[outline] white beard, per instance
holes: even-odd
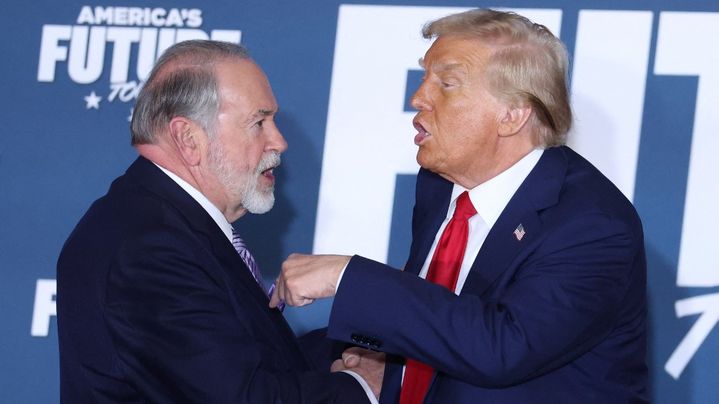
[[[276,152],[271,152],[264,155],[254,173],[245,171],[240,172],[232,167],[226,156],[225,152],[213,142],[210,144],[209,157],[210,168],[224,187],[226,191],[233,201],[239,201],[242,207],[251,213],[256,214],[262,214],[268,212],[273,207],[275,199],[274,194],[274,186],[271,186],[266,189],[259,189],[259,179],[263,171],[280,164],[280,155]]]
[[[245,209],[254,214],[262,214],[267,212],[272,209],[275,201],[274,192],[274,185],[264,190],[260,190],[258,182],[262,172],[272,167],[277,166],[280,162],[280,155],[276,152],[271,152],[263,157],[255,173],[251,174],[246,182],[246,188],[242,198],[242,204]]]

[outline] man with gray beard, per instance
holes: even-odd
[[[159,59],[138,98],[131,123],[132,143],[140,156],[89,209],[65,243],[57,267],[58,295],[57,301],[61,375],[61,401],[71,403],[119,402],[218,403],[365,403],[374,401],[383,374],[381,363],[373,371],[333,372],[312,369],[279,309],[269,309],[268,292],[255,261],[232,224],[247,212],[259,214],[269,211],[274,203],[274,171],[288,145],[273,121],[278,108],[265,74],[239,45],[210,41],[189,41],[174,45]]]

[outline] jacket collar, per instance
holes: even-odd
[[[470,291],[475,294],[482,294],[521,251],[543,232],[539,212],[557,203],[567,169],[567,147],[547,148],[540,159],[510,200],[508,204],[490,231],[468,275],[463,291]],[[428,254],[435,236],[445,217],[450,201],[453,184],[439,176],[421,168],[418,175],[415,214],[429,214],[427,220],[413,220],[413,233],[416,239],[405,270],[418,274]],[[521,225],[525,234],[518,241],[515,231]]]
[[[156,165],[140,155],[133,164],[127,169],[126,175],[130,180],[144,188],[149,192],[166,201],[168,205],[176,209],[177,213],[184,218],[193,232],[205,238],[208,247],[214,256],[230,277],[238,277],[242,280],[241,284],[247,288],[247,292],[264,301],[267,297],[261,289],[257,287],[256,282],[246,265],[218,225],[201,205],[174,181],[159,169]]]
[[[540,216],[541,211],[556,204],[566,175],[567,167],[566,151],[564,147],[547,149],[537,164],[516,192],[490,231],[470,271],[463,290],[480,295],[489,287],[502,272],[508,268],[516,257],[543,234],[542,223]]]

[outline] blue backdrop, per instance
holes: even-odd
[[[137,92],[159,52],[178,40],[201,37],[243,42],[268,74],[281,108],[277,121],[290,145],[278,172],[277,205],[268,215],[243,217],[238,224],[269,280],[274,278],[283,259],[291,252],[360,253],[401,267],[405,258],[415,173],[412,114],[407,101],[422,77],[416,62],[430,44],[418,34],[423,22],[473,6],[512,8],[548,26],[564,40],[572,57],[571,88],[576,120],[569,144],[593,161],[635,203],[644,222],[649,263],[650,351],[653,402],[670,404],[719,403],[719,337],[719,275],[713,242],[719,225],[717,176],[719,172],[719,111],[719,3],[711,0],[603,1],[540,0],[492,1],[375,1],[368,5],[354,1],[188,1],[58,2],[46,0],[27,2],[9,1],[0,16],[4,40],[0,43],[3,129],[0,158],[0,403],[57,403],[59,382],[55,303],[55,263],[63,242],[81,215],[137,155],[129,145],[128,118]],[[301,309],[289,309],[284,312],[298,333],[326,325],[329,300]]]

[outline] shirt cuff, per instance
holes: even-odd
[[[337,280],[335,291],[335,293],[336,295],[339,288],[340,283],[346,270],[348,265],[351,260],[351,258],[350,257],[350,261],[347,262],[341,272]]]
[[[341,371],[350,375],[355,378],[364,390],[371,404],[379,404],[378,401],[367,382],[358,374],[352,371],[348,370]]]

